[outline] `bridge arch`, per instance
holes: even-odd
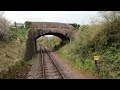
[[[71,41],[72,37],[73,39],[72,35],[73,37],[74,28],[68,25],[68,27],[67,25],[65,29],[65,27],[60,28],[60,24],[61,25],[60,23],[58,28],[58,26],[56,27],[55,28],[54,24],[49,26],[49,27],[46,28],[46,25],[47,26],[50,24],[46,23],[48,24],[44,23],[46,24],[44,25],[45,27],[37,27],[38,28],[34,27],[33,29],[33,27],[29,30],[26,42],[26,48],[24,58],[25,60],[29,60],[32,59],[33,55],[36,53],[37,49],[36,40],[40,37],[46,35],[53,35],[58,37],[62,39],[62,41],[67,42]],[[43,22],[42,25],[40,24],[42,26],[43,26]],[[50,28],[53,27],[54,26],[54,28]],[[62,25],[64,25],[63,23]]]

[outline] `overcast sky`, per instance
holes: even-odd
[[[16,21],[16,22],[23,23],[26,21],[31,21],[46,22],[56,22],[69,23],[73,23],[84,24],[88,24],[90,20],[90,17],[94,17],[97,16],[97,11],[5,11],[4,17],[5,16],[9,21],[13,22],[12,23]]]

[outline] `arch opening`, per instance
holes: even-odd
[[[38,47],[37,43],[37,39],[38,39],[44,36],[51,35],[55,36],[61,39],[61,41],[59,45],[56,45],[54,50],[52,51],[56,51],[57,50],[66,44],[70,42],[70,39],[64,35],[59,33],[47,33],[40,35],[35,38],[35,51],[37,54],[37,45]]]
[[[43,35],[45,36],[42,36],[36,39],[36,44],[37,42],[36,46],[37,44],[37,52],[39,53],[40,50],[39,45],[40,44],[44,45],[50,52],[53,52],[57,50],[62,47],[62,44],[61,43],[63,42],[61,38],[58,37],[53,35],[51,36]]]
[[[53,32],[51,33],[47,33],[40,35],[39,35],[34,39],[36,39],[42,36],[49,35],[53,35],[58,37],[62,39],[62,40],[66,40],[70,41],[70,39],[66,36],[60,33]]]
[[[37,32],[34,33],[30,33],[31,31],[28,33],[28,39],[27,37],[26,45],[25,58],[23,59],[28,60],[32,59],[32,58],[37,52],[37,44],[36,40],[41,37],[44,36],[49,35],[53,35],[60,38],[62,41],[60,44],[61,45],[58,45],[56,50],[57,50],[61,47],[70,42],[70,39],[67,35],[66,33],[64,36],[64,34],[57,32],[45,32],[44,33],[42,32],[43,33],[40,32],[35,33]]]

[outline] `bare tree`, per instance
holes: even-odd
[[[90,20],[91,24],[97,24],[98,22],[98,24],[106,22],[112,22],[114,20],[120,20],[120,11],[98,11],[98,15],[94,17],[91,17]]]
[[[4,12],[0,12],[0,40],[7,39],[9,36],[10,28],[10,24],[8,20],[3,16]]]
[[[108,22],[110,22],[116,19],[120,19],[120,11],[100,11],[97,13],[101,16],[99,17],[102,17],[103,21]]]
[[[0,12],[0,16],[2,16],[4,13],[5,12]]]

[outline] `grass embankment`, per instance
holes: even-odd
[[[85,71],[89,71],[93,72],[93,75],[99,77],[103,79],[120,79],[120,12],[118,11],[110,11],[106,12],[99,12],[100,15],[98,20],[97,23],[92,23],[89,25],[82,25],[78,31],[75,36],[75,40],[71,43],[65,46],[58,51],[61,57],[65,58],[74,64],[74,66],[78,68],[78,69],[82,69]],[[98,61],[98,67],[100,70],[99,74],[97,74],[97,72],[93,59],[94,56],[97,56],[95,55],[100,56],[100,61]]]
[[[67,45],[63,47],[58,51],[56,52],[61,59],[62,60],[66,61],[67,62],[73,67],[77,70],[81,72],[83,75],[88,76],[92,78],[100,78],[102,77],[98,77],[98,76],[95,65],[94,64],[94,60],[86,59],[85,62],[82,62],[81,60],[82,58],[77,56],[73,54],[71,55],[69,51],[69,55],[67,50],[72,48],[68,47],[72,44],[69,44]]]
[[[32,64],[32,60],[28,62],[26,62],[22,60],[21,60],[19,61],[18,61],[14,64],[9,67],[8,66],[8,70],[2,70],[0,73],[0,78],[3,79],[26,79],[27,77],[28,71],[29,71]]]
[[[92,76],[97,76],[98,78],[109,79],[119,79],[120,77],[120,41],[119,34],[120,36],[120,28],[119,26],[120,22],[119,20],[115,20],[115,21],[105,23],[98,25],[93,25],[81,26],[80,30],[78,30],[77,34],[74,41],[72,43],[68,44],[59,50],[58,53],[63,58],[71,62],[76,68],[86,72],[87,71],[91,72],[94,75]],[[98,67],[100,70],[99,74],[97,74],[97,70],[94,63],[93,57],[97,55],[100,56],[100,61],[98,61]]]
[[[17,78],[25,78],[27,74],[29,68],[29,64],[30,65],[32,64],[29,62],[25,62],[23,59],[25,47],[26,35],[28,31],[27,29],[22,29],[24,28],[18,29],[19,28],[15,29],[11,29],[11,34],[10,32],[11,36],[10,35],[9,40],[0,42],[0,78],[9,78],[7,79],[12,78],[12,79]]]

